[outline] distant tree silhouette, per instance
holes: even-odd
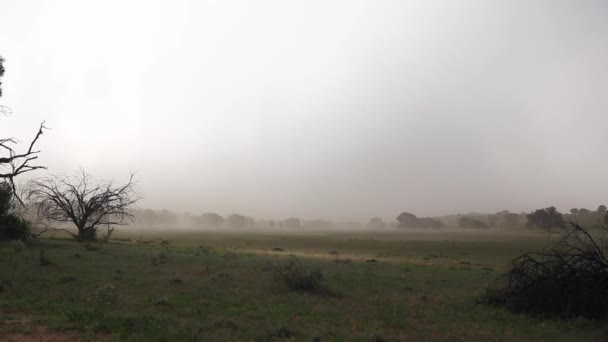
[[[441,221],[434,219],[430,217],[424,217],[419,219],[419,226],[422,228],[438,229],[443,227],[444,225]]]
[[[294,218],[289,218],[284,221],[284,227],[289,228],[299,228],[301,227],[301,223],[299,218],[293,217]]]
[[[504,227],[505,228],[512,228],[520,226],[520,223],[521,215],[514,213],[509,212],[508,210],[504,210],[495,214],[495,215],[500,222],[500,226]]]
[[[591,227],[597,226],[598,224],[602,224],[605,216],[607,212],[605,205],[599,205],[596,211],[591,211],[587,209],[583,208],[577,210],[573,209],[570,211],[571,213],[568,217],[568,219],[580,225]]]
[[[229,215],[228,216],[226,220],[229,225],[234,228],[243,228],[247,227],[248,224],[247,217],[244,216],[239,214],[234,213]]]
[[[407,228],[416,226],[418,222],[418,217],[415,215],[411,213],[407,212],[402,212],[396,219],[398,223],[398,227],[401,228]]]
[[[316,219],[314,220],[306,220],[302,222],[301,221],[301,226],[308,229],[326,229],[331,227],[333,223],[331,221]]]
[[[139,212],[137,216],[139,222],[146,225],[153,225],[158,224],[159,220],[158,215],[154,210],[149,209],[145,209],[145,210]]]
[[[571,211],[570,212],[571,214],[576,216],[577,214],[578,216],[579,210],[578,208],[573,208],[569,210]]]
[[[527,224],[528,227],[536,227],[547,230],[551,230],[553,228],[564,228],[565,224],[563,216],[554,206],[543,209],[539,209],[531,213],[526,216],[528,221]]]
[[[95,181],[82,170],[79,174],[64,176],[51,176],[31,181],[28,186],[28,198],[31,203],[38,203],[40,209],[50,222],[66,222],[73,223],[77,229],[76,234],[64,229],[57,229],[65,231],[80,241],[88,241],[97,240],[98,227],[107,227],[106,238],[112,233],[115,225],[122,225],[134,220],[131,208],[139,199],[133,174],[131,174],[127,183],[116,187],[111,181]]]
[[[514,213],[507,213],[506,215],[505,213],[504,219],[505,225],[508,227],[516,227],[520,225],[521,219],[521,215]]]
[[[164,225],[173,225],[177,224],[178,220],[177,214],[169,210],[165,209],[161,209],[157,219],[159,219],[158,223]]]
[[[459,219],[459,226],[463,228],[483,229],[487,229],[489,228],[488,224],[480,220],[473,218],[465,216],[464,216]]]
[[[430,217],[425,217],[419,218],[415,215],[407,212],[403,212],[396,218],[398,222],[398,228],[426,228],[437,229],[443,227],[443,223],[441,221],[434,219]]]
[[[587,209],[583,208],[580,208],[578,211],[578,215],[586,215],[590,213],[591,211]]]
[[[224,222],[224,218],[220,215],[216,213],[205,213],[195,220],[199,223],[205,226],[212,227],[217,227],[221,226]]]
[[[138,222],[147,225],[173,225],[177,224],[178,218],[176,214],[166,209],[156,210],[147,209],[143,210],[137,210],[133,212],[136,217]]]
[[[386,223],[381,219],[383,218],[375,217],[368,222],[367,226],[370,228],[375,229],[379,229],[384,228],[386,227]]]

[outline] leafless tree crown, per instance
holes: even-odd
[[[85,240],[94,239],[98,227],[103,226],[108,227],[110,233],[113,229],[112,226],[126,224],[134,220],[134,216],[131,211],[132,206],[140,199],[136,188],[137,182],[131,173],[127,183],[117,186],[110,181],[95,181],[82,170],[79,174],[63,176],[51,176],[32,181],[28,187],[28,202],[36,203],[47,219],[52,222],[69,222],[74,224],[78,230],[77,234],[69,233],[79,239]]]

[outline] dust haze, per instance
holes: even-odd
[[[487,213],[478,222],[500,225],[507,217],[504,210],[519,214],[553,206],[564,213],[581,206],[593,211],[606,200],[608,77],[608,7],[605,1],[343,1],[141,1],[92,3],[77,1],[0,1],[0,53],[6,60],[2,103],[11,108],[16,118],[2,118],[2,131],[27,142],[33,128],[44,120],[50,129],[45,135],[40,160],[53,173],[72,172],[76,165],[101,178],[124,180],[130,169],[138,173],[143,200],[139,202],[141,217],[157,221],[175,214],[168,225],[219,227],[229,220],[233,226],[298,227],[339,227],[356,222],[366,228],[378,217],[385,226],[398,225],[397,217],[403,212],[414,213],[419,224],[433,224],[431,216],[449,226],[458,226],[461,217],[444,215]],[[204,213],[217,213],[224,221],[216,225],[205,221]]]

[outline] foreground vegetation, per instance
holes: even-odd
[[[315,235],[239,234],[178,232],[174,233],[133,232],[117,235],[108,243],[80,243],[59,237],[42,239],[28,246],[18,243],[0,244],[0,340],[38,339],[46,336],[56,340],[207,341],[249,340],[253,341],[294,340],[310,341],[479,340],[515,341],[520,340],[601,340],[607,336],[603,323],[580,318],[572,320],[543,319],[511,312],[503,308],[477,303],[486,286],[502,272],[511,259],[527,251],[538,249],[546,243],[546,235],[498,235],[494,233],[375,233],[328,233]],[[289,286],[272,272],[289,260],[292,253],[313,276],[318,269],[322,274],[323,291],[308,291]]]

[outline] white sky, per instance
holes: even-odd
[[[608,1],[491,1],[487,0],[345,1],[58,1],[0,0],[0,53],[6,60],[1,103],[10,107],[14,115],[0,119],[0,136],[13,135],[27,142],[43,119],[51,129],[39,143],[50,172],[67,172],[82,167],[97,177],[125,179],[130,169],[137,170],[142,181],[143,207],[163,208],[194,213],[212,211],[224,214],[236,212],[261,218],[291,217],[365,220],[377,215],[390,220],[403,210],[426,216],[471,211],[530,210],[555,204],[563,212],[572,207],[594,208],[608,201]]]

